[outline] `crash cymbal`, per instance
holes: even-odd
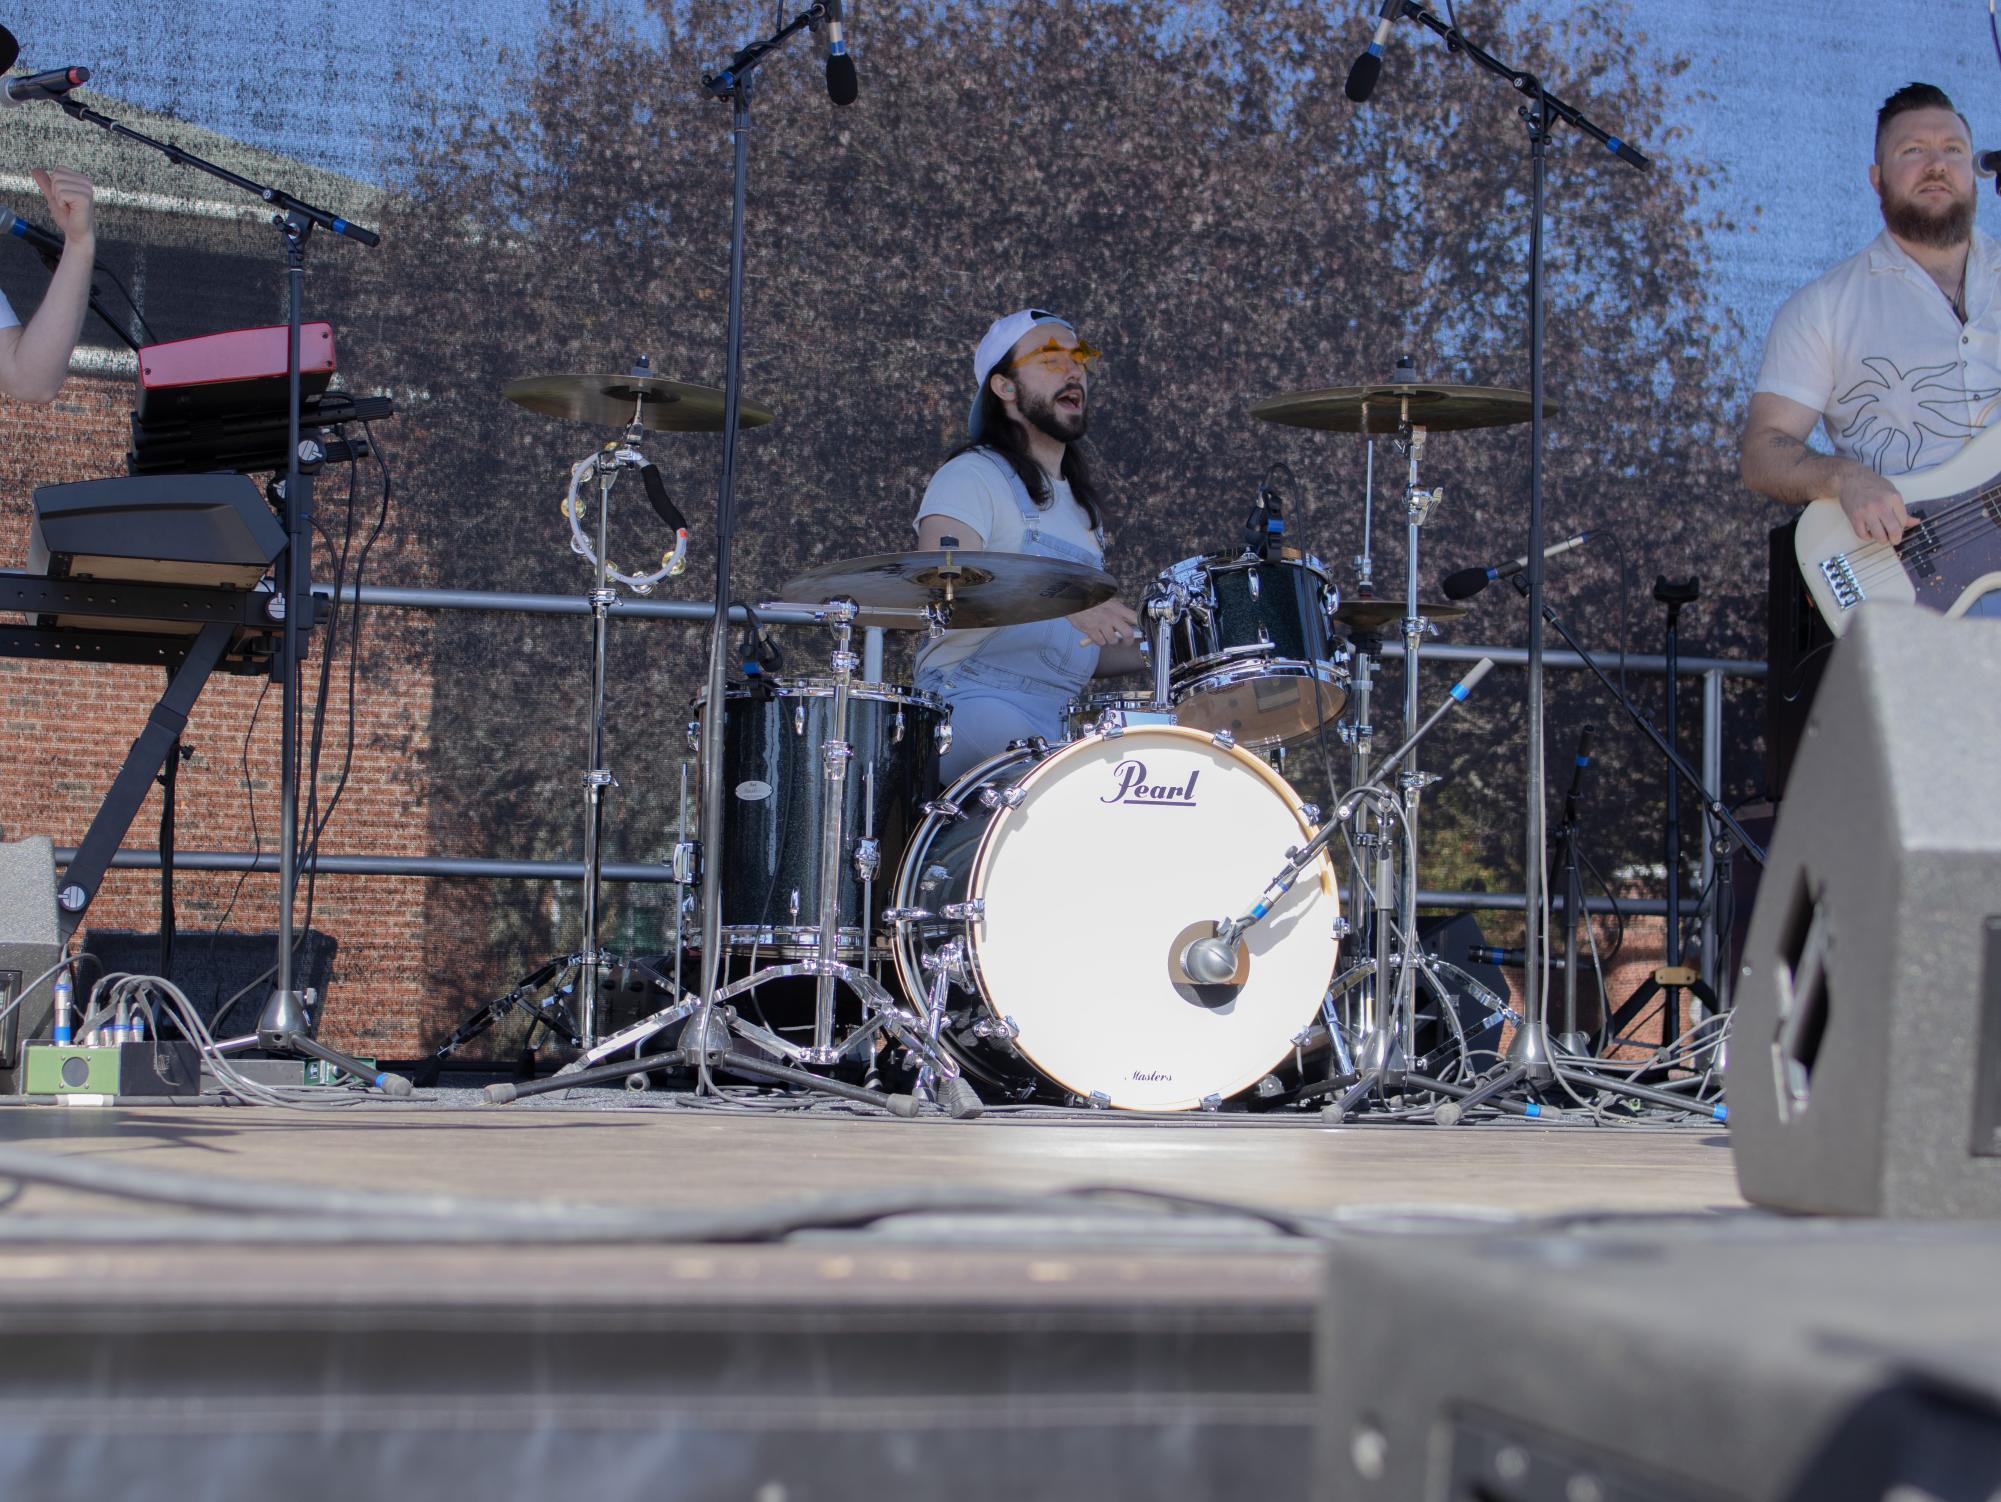
[[[1407,615],[1407,601],[1367,597],[1343,599],[1334,612],[1334,618],[1358,633],[1372,635],[1387,625],[1401,622]],[[1439,622],[1454,619],[1468,614],[1468,607],[1441,601],[1419,601],[1418,613],[1428,621]]]
[[[648,374],[560,374],[526,377],[509,382],[502,392],[507,399],[541,414],[622,429],[635,421],[654,432],[721,432],[727,411],[723,391]],[[748,400],[740,402],[741,427],[757,427],[773,421],[772,411]]]
[[[863,611],[863,624],[903,624],[894,617],[873,621],[869,612],[920,612],[930,605],[950,605],[948,625],[955,628],[995,627],[1047,619],[1079,612],[1114,596],[1117,587],[1109,574],[1085,565],[1031,555],[979,550],[951,550],[885,554],[842,560],[820,566],[788,581],[778,592],[781,600],[810,607],[835,599],[852,599]]]
[[[1410,423],[1434,432],[1524,423],[1530,421],[1532,405],[1529,393],[1515,389],[1443,384],[1418,383],[1329,388],[1291,393],[1259,400],[1248,409],[1255,418],[1301,428],[1347,433],[1394,434],[1403,420],[1404,402],[1408,398]],[[1544,397],[1544,418],[1559,415],[1559,405]]]

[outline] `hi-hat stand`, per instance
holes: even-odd
[[[309,997],[296,990],[294,976],[294,903],[300,875],[299,824],[300,679],[307,633],[316,620],[310,586],[313,478],[326,450],[318,432],[302,433],[301,339],[305,253],[314,228],[372,247],[380,243],[377,233],[271,185],[255,182],[174,145],[140,133],[66,95],[52,101],[74,119],[159,152],[176,165],[190,167],[237,187],[275,208],[270,221],[283,238],[287,291],[287,458],[282,492],[286,542],[282,572],[273,604],[283,612],[282,644],[274,668],[281,681],[281,795],[277,949],[273,990],[256,1027],[258,1044],[268,1051],[322,1060],[393,1095],[407,1095],[412,1087],[406,1078],[377,1071],[314,1039]]]

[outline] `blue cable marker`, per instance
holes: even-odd
[[[1712,1114],[1713,1119],[1719,1122],[1728,1122],[1728,1105],[1718,1105],[1713,1109]]]
[[[1450,692],[1451,697],[1460,702],[1464,702],[1468,696],[1470,691],[1466,683],[1462,682],[1453,686]]]
[[[1525,1115],[1532,1118],[1540,1116],[1542,1109],[1538,1103],[1531,1102],[1526,1104],[1524,1108]]]

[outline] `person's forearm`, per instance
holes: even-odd
[[[15,352],[13,394],[26,400],[42,402],[53,400],[65,382],[88,304],[94,258],[94,238],[69,239],[40,306],[23,328]]]
[[[1868,472],[1866,467],[1851,459],[1816,453],[1801,440],[1783,432],[1767,431],[1746,435],[1740,456],[1740,479],[1747,488],[1785,503],[1800,504],[1838,496],[1844,478],[1854,472]]]

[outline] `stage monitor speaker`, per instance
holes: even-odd
[[[24,997],[21,992],[54,966],[61,952],[55,896],[54,859],[51,839],[38,837],[0,845],[0,1006],[13,1005],[0,1027],[0,1092],[19,1093],[23,1040],[47,1037],[53,999],[51,982],[45,979]]]
[[[1863,606],[1833,655],[1805,729],[1746,940],[1728,1054],[1727,1089],[1734,1157],[1742,1193],[1760,1204],[1816,1213],[1957,1218],[2001,1216],[2001,784],[1994,753],[2001,740],[2001,621],[1945,619],[1922,609]]]
[[[1991,1502],[2001,1491],[2001,1311],[1992,1293],[2001,1226],[1820,1221],[1747,1214],[1734,1217],[1626,1217],[1610,1221],[1336,1237],[1328,1246],[1315,1359],[1322,1420],[1316,1435],[1315,1495],[1328,1502]]]

